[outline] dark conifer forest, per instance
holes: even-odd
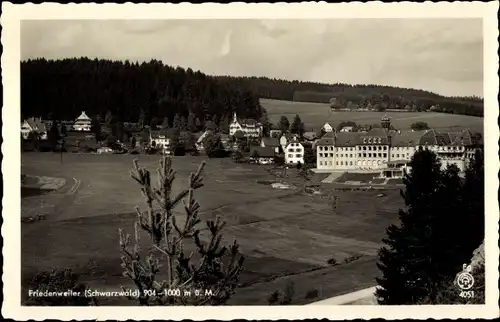
[[[27,117],[31,116],[64,120],[73,120],[83,111],[92,118],[99,116],[103,120],[109,111],[120,122],[137,122],[142,112],[145,124],[149,124],[153,118],[174,120],[176,114],[187,118],[191,113],[201,121],[214,119],[223,120],[236,112],[242,117],[260,118],[263,112],[257,97],[248,90],[239,86],[230,80],[219,80],[197,71],[164,65],[161,61],[152,60],[144,63],[136,63],[84,58],[55,60],[38,59],[21,62],[21,94],[22,116]]]
[[[59,60],[38,59],[23,61],[21,65],[21,108],[23,117],[55,118],[61,120],[73,120],[84,110],[92,119],[98,116],[103,120],[109,111],[117,120],[124,122],[137,122],[141,116],[144,124],[150,124],[153,118],[173,120],[176,114],[186,118],[191,115],[203,122],[207,120],[228,120],[234,111],[241,117],[259,119],[266,118],[266,112],[259,103],[259,98],[265,98],[294,101],[333,103],[336,107],[359,108],[369,107],[381,110],[390,108],[409,109],[417,111],[428,109],[432,105],[437,112],[483,116],[483,100],[476,97],[444,97],[427,91],[374,85],[325,84],[253,77],[208,76],[199,71],[194,71],[190,68],[172,67],[155,60],[143,63],[83,58],[72,58]]]

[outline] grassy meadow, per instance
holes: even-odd
[[[380,123],[380,119],[386,113],[380,112],[331,112],[329,104],[315,103],[260,99],[260,103],[267,111],[270,121],[277,124],[282,115],[286,116],[291,122],[297,113],[305,124],[307,129],[319,129],[325,122],[329,122],[332,126],[336,126],[343,121],[353,121],[359,124],[369,124]],[[458,115],[429,112],[388,112],[387,114],[392,120],[392,124],[399,129],[410,129],[412,123],[420,121],[426,122],[430,127],[440,131],[453,131],[459,128],[466,128],[483,134],[483,118],[463,115]]]
[[[386,197],[376,199],[377,191],[333,192],[338,198],[337,210],[333,212],[329,198],[304,195],[297,191],[273,189],[256,181],[274,179],[259,165],[236,165],[229,159],[210,160],[206,163],[205,186],[194,193],[201,206],[201,216],[204,220],[221,216],[227,223],[224,236],[225,244],[237,240],[246,259],[245,269],[241,276],[241,285],[229,304],[244,305],[266,305],[268,295],[276,289],[283,289],[287,281],[294,281],[296,289],[295,304],[303,304],[373,286],[377,275],[376,256],[387,225],[397,222],[397,208],[403,206],[398,190],[387,190]],[[23,287],[26,292],[26,284],[36,273],[56,267],[70,267],[81,276],[81,280],[95,289],[118,290],[120,285],[130,285],[130,281],[122,276],[117,229],[121,228],[132,234],[135,219],[134,206],[144,204],[139,188],[128,174],[133,158],[138,157],[143,165],[152,171],[156,168],[158,156],[64,154],[62,165],[59,154],[47,153],[23,153],[22,158],[22,172],[31,175],[44,175],[79,180],[79,188],[73,193],[73,189],[67,189],[44,196],[23,199],[22,208],[37,208],[42,203],[54,212],[47,215],[47,219],[38,223],[22,224],[22,267]],[[174,166],[177,171],[177,181],[173,189],[179,189],[186,184],[188,176],[204,157],[174,157]],[[100,305],[131,305],[127,300],[116,298],[105,300]],[[344,264],[345,259],[354,255],[362,255],[358,260]],[[305,295],[315,290],[319,293],[311,299]],[[340,264],[332,266],[326,262],[333,258]],[[147,249],[147,236],[142,235],[143,247]],[[187,241],[185,247],[189,252],[194,246]]]

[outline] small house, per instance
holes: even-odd
[[[87,131],[87,132],[91,131],[91,125],[92,121],[91,118],[86,115],[85,111],[82,111],[81,115],[76,119],[73,125],[73,129],[76,131]]]
[[[97,153],[100,154],[108,153],[112,153],[114,151],[109,147],[101,147],[97,149]]]
[[[151,146],[159,150],[164,154],[169,155],[170,153],[170,139],[165,131],[157,131],[151,130],[150,133],[150,146]]]
[[[323,125],[322,129],[326,132],[333,132],[333,127],[327,122]]]

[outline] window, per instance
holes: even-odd
[[[366,157],[366,153],[363,153],[363,157]]]
[[[329,161],[329,165],[331,166],[332,165],[332,161]]]
[[[395,157],[399,158],[400,156],[400,154],[396,154],[398,155]]]
[[[324,148],[320,146],[319,149],[319,151],[322,151],[323,149]]]
[[[386,158],[387,158],[387,153],[383,153],[383,157]]]
[[[342,154],[340,156],[342,159],[344,155]]]
[[[370,137],[368,140],[368,143],[372,143],[372,139]]]
[[[323,157],[323,153],[319,153],[319,157]]]
[[[340,165],[343,166],[343,161],[340,161]]]
[[[363,150],[367,151],[366,150],[366,146],[363,146]]]
[[[352,158],[353,156],[353,154],[348,155]]]
[[[361,157],[361,153],[358,153],[358,157]]]
[[[296,154],[296,158],[300,158],[303,156],[300,154]]]
[[[319,165],[323,165],[323,162],[321,161],[319,161]]]
[[[293,158],[293,155],[292,154],[288,154],[288,158]]]
[[[395,155],[393,154],[391,154],[391,156],[393,159]]]
[[[350,160],[350,166],[354,165],[353,164],[352,160],[351,162]]]
[[[338,153],[334,156],[337,158],[338,158]]]
[[[384,151],[387,150],[387,146],[384,146],[384,150],[383,148]]]
[[[329,156],[332,157],[333,157],[333,153],[329,153]]]
[[[370,145],[368,148],[368,151],[371,151],[372,147]]]
[[[338,165],[338,160],[336,163],[337,167]]]
[[[380,153],[378,153],[378,157],[382,157],[382,154]]]

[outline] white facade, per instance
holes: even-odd
[[[28,139],[29,134],[34,130],[26,120],[21,124],[21,134],[23,139]]]
[[[295,164],[299,163],[304,164],[304,148],[302,144],[296,139],[294,139],[285,147],[284,151],[285,157],[285,163],[290,164]]]
[[[238,121],[236,113],[234,113],[233,119],[229,126],[229,135],[233,136],[237,131],[240,131],[244,133],[245,137],[252,137],[257,138],[261,137],[263,132],[263,128],[262,124],[259,123],[252,120],[253,121],[248,121],[240,122]]]
[[[92,120],[86,115],[84,111],[82,111],[81,115],[76,119],[74,124],[73,125],[73,130],[76,131],[91,131],[91,124]]]
[[[331,132],[333,131],[333,127],[328,123],[325,123],[322,128],[325,132]]]
[[[165,133],[151,131],[150,134],[150,146],[157,148],[155,149],[161,149],[163,154],[169,155],[170,153],[170,140]]]
[[[417,134],[411,138],[399,137],[400,133],[394,133],[392,139],[396,144],[390,144],[381,137],[367,138],[361,138],[357,141],[351,140],[350,145],[346,145],[346,139],[344,138],[337,141],[334,137],[324,139],[319,142],[316,147],[317,159],[317,168],[325,170],[359,170],[376,171],[388,168],[390,163],[392,167],[395,163],[403,165],[408,164],[411,160],[413,156],[420,148],[427,149],[436,153],[441,163],[442,169],[452,164],[456,165],[460,171],[464,171],[474,154],[475,149],[471,142],[464,144],[462,138],[462,144],[460,144],[460,137],[453,137],[453,140],[444,139],[434,140],[435,137],[440,137],[441,134],[431,130],[422,134],[420,139]],[[341,133],[341,135],[347,135],[348,133]],[[449,139],[452,134],[447,134]],[[353,135],[356,133],[349,133]]]

